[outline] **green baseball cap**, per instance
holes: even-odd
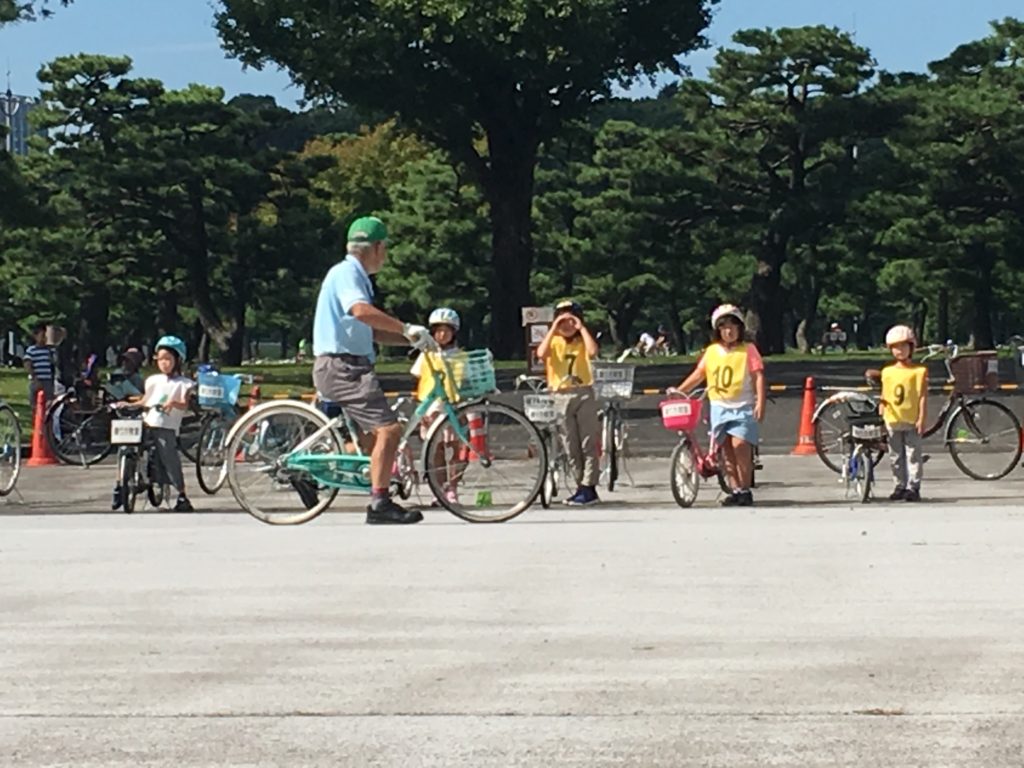
[[[385,225],[381,219],[373,216],[366,216],[357,219],[349,226],[347,240],[350,242],[369,243],[373,243],[387,240],[387,230]]]

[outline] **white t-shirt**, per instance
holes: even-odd
[[[645,351],[650,351],[655,346],[656,342],[655,338],[650,334],[644,331],[639,338],[639,342]]]
[[[169,377],[163,374],[155,374],[148,377],[145,381],[145,390],[143,402],[145,406],[162,405],[172,403],[185,403],[190,389],[194,386],[193,380],[183,376]],[[181,408],[168,409],[162,411],[152,410],[147,411],[143,421],[150,427],[172,429],[177,435],[185,414],[185,409]]]

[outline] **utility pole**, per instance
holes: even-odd
[[[1,104],[0,109],[3,113],[5,130],[5,148],[8,154],[13,154],[14,145],[13,130],[13,119],[22,106],[20,101],[16,100],[12,92],[10,81],[11,77],[11,73],[8,65],[7,76],[7,85],[6,92],[0,100]]]

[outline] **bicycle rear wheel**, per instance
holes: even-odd
[[[227,475],[225,456],[226,452],[226,441],[230,425],[224,417],[218,414],[204,420],[197,443],[196,473],[199,486],[207,494],[216,494],[222,487]]]
[[[858,446],[858,462],[861,468],[862,479],[860,490],[860,495],[861,503],[867,503],[870,501],[874,476],[874,464],[871,451],[863,446]]]
[[[948,421],[945,437],[946,445],[956,466],[969,477],[976,480],[996,480],[1005,476],[1017,466],[1021,457],[1021,425],[1014,413],[1002,403],[985,398],[964,401],[954,410]]]
[[[471,445],[445,438],[448,417],[440,418],[432,425],[424,444],[424,463],[428,485],[438,502],[455,515],[470,522],[505,522],[522,513],[535,501],[541,492],[547,469],[547,451],[542,437],[534,425],[519,410],[498,403],[481,401],[459,406],[457,413],[461,429],[471,434]]]
[[[337,494],[338,489],[318,483],[308,472],[285,467],[285,460],[301,442],[329,424],[329,419],[321,412],[298,402],[285,402],[258,407],[241,418],[232,429],[226,452],[227,475],[233,495],[242,508],[258,520],[273,525],[300,524],[315,518],[329,506]],[[342,443],[335,431],[331,429],[322,434],[315,443],[305,448],[304,453],[342,453]]]
[[[558,491],[558,476],[556,448],[554,444],[554,438],[550,432],[545,432],[543,436],[549,459],[546,465],[545,474],[540,496],[541,503],[543,508],[549,509]]]
[[[205,420],[204,415],[201,411],[190,410],[186,412],[181,425],[177,439],[178,449],[190,462],[196,462],[198,457],[198,442],[202,426]]]
[[[856,401],[859,407],[855,408],[845,401],[836,401],[823,408],[814,422],[814,441],[816,452],[823,463],[834,472],[841,473],[844,460],[849,456],[845,440],[850,432],[846,416],[872,410],[867,401]],[[872,450],[871,459],[876,467],[885,454],[885,450]]]
[[[21,446],[21,437],[20,424],[14,411],[7,404],[0,404],[0,496],[6,496],[14,489],[20,472]]]
[[[52,403],[46,415],[44,428],[46,437],[55,456],[63,463],[75,465],[90,466],[106,458],[114,450],[110,440],[110,424],[112,416],[104,404],[96,405],[83,403],[72,392],[59,398]]]
[[[700,483],[700,476],[693,446],[689,438],[684,437],[673,450],[670,462],[670,485],[673,496],[677,504],[684,508],[690,508],[694,503],[698,494]]]

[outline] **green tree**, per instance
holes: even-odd
[[[665,70],[680,71],[676,57],[702,42],[699,33],[708,24],[713,0],[650,0],[641,4],[624,0],[449,0],[417,4],[404,0],[226,0],[216,24],[229,50],[257,68],[272,61],[287,68],[309,97],[340,100],[378,112],[398,115],[404,124],[449,153],[456,162],[470,170],[489,204],[493,266],[490,289],[492,345],[500,355],[522,347],[518,308],[530,300],[530,274],[533,263],[531,217],[535,166],[539,146],[611,93],[612,86]]]
[[[0,25],[7,23],[19,21],[29,21],[41,17],[52,15],[52,5],[58,4],[65,7],[71,4],[72,0],[36,0],[32,2],[21,0],[0,0]]]
[[[708,81],[687,83],[679,90],[697,129],[706,141],[704,164],[715,171],[720,214],[733,222],[730,230],[748,244],[756,263],[750,287],[751,304],[757,319],[759,343],[767,354],[785,350],[784,318],[788,306],[782,268],[801,241],[818,239],[822,228],[841,221],[849,196],[856,167],[853,149],[859,141],[886,130],[886,120],[861,93],[873,72],[873,62],[868,52],[839,30],[819,26],[792,29],[739,31],[732,39],[743,48],[720,50]]]

